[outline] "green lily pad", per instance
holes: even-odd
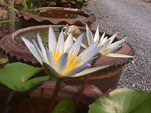
[[[98,99],[90,106],[89,113],[151,113],[151,93],[141,92],[128,89],[117,89],[113,91],[109,94],[109,97],[105,96],[102,96]]]
[[[46,80],[50,79],[49,78],[49,76],[39,77],[34,78],[30,79],[32,76],[40,70],[40,68],[34,67],[26,64],[20,63],[19,62],[17,63],[7,64],[6,66],[1,69],[0,70],[0,82],[8,87],[13,90],[20,92],[24,92],[32,88],[40,82]]]
[[[57,105],[52,113],[75,113],[76,109],[75,108],[75,104],[72,100],[66,99],[67,100],[63,100],[58,103],[58,105]]]

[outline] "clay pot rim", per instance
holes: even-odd
[[[18,12],[16,16],[20,18],[22,18],[28,21],[29,20],[33,19],[38,22],[45,22],[43,21],[48,22],[46,21],[53,23],[51,24],[55,24],[55,25],[63,22],[68,23],[74,25],[72,24],[79,23],[83,25],[87,23],[90,24],[91,24],[96,20],[94,15],[92,14],[90,14],[85,11],[78,9],[71,8],[57,7],[42,7],[40,8],[25,10]],[[39,10],[54,11],[58,11],[69,12],[80,15],[87,17],[85,18],[80,18],[70,19],[54,18],[44,17],[36,16],[25,14],[23,13],[28,12],[33,12],[35,10]]]

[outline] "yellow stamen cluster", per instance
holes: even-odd
[[[62,55],[59,51],[54,51],[53,55],[55,59],[55,64],[57,65],[59,61],[59,60]]]
[[[81,62],[77,62],[81,59],[76,56],[72,54],[69,54],[69,57],[66,71],[64,72],[67,73],[78,67],[79,67],[80,63]],[[55,65],[57,65],[61,56],[64,54],[59,52],[60,51],[55,51],[53,54],[53,55],[55,59]]]
[[[70,56],[67,67],[66,73],[67,73],[78,67],[79,67],[80,63],[81,62],[77,62],[81,59],[76,56],[72,55],[70,55]]]

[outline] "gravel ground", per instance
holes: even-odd
[[[148,3],[141,0],[89,0],[89,5],[85,8],[91,11],[91,13],[95,14],[96,18],[96,22],[92,25],[95,29],[98,23],[99,23],[101,27],[102,28],[103,28],[105,32],[107,32],[111,34],[118,33],[119,36],[126,37],[128,42],[133,48],[134,49],[136,58],[126,66],[123,72],[119,83],[119,87],[125,87],[133,89],[147,92],[151,92],[151,68],[150,70],[151,62],[151,11],[151,3],[148,2]]]

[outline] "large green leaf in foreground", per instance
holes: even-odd
[[[109,97],[105,96],[102,96],[98,99],[90,106],[89,113],[151,113],[151,93],[140,92],[128,89],[116,89],[110,93]]]
[[[72,100],[66,99],[67,100],[63,100],[58,103],[58,104],[55,108],[53,112],[54,113],[75,113],[75,104]]]
[[[9,64],[4,67],[5,68],[0,69],[0,82],[8,87],[13,90],[20,92],[24,92],[32,88],[40,82],[44,80],[48,80],[49,78],[48,76],[42,77],[38,77],[30,79],[32,76],[40,70],[40,68],[34,67],[26,64],[20,63],[11,63],[13,64]]]

